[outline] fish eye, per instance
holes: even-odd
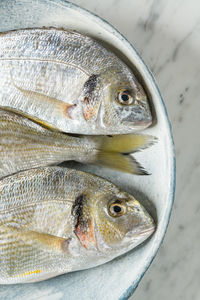
[[[123,91],[119,91],[117,95],[117,99],[120,104],[127,105],[131,105],[133,102],[134,101],[133,96],[132,96],[130,91],[128,90],[121,90]]]
[[[114,200],[116,201],[113,201],[109,204],[108,209],[109,215],[113,217],[118,217],[124,215],[126,212],[126,206],[124,202],[123,204],[123,202],[119,200]]]

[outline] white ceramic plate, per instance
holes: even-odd
[[[53,26],[73,29],[86,34],[98,40],[110,48],[115,52],[136,72],[143,82],[151,99],[154,113],[155,123],[144,132],[158,137],[158,143],[150,148],[135,155],[137,159],[152,175],[148,176],[137,176],[125,174],[101,168],[81,167],[82,169],[91,171],[110,180],[118,185],[128,192],[132,193],[138,200],[142,201],[157,219],[158,224],[156,232],[151,239],[136,249],[104,265],[88,270],[76,272],[64,275],[39,283],[10,286],[0,286],[0,299],[18,299],[22,300],[29,299],[50,299],[55,300],[59,299],[78,300],[93,299],[98,300],[107,299],[111,300],[122,299],[127,299],[133,292],[155,256],[164,236],[168,223],[173,202],[175,183],[175,163],[173,143],[171,130],[166,111],[160,94],[152,75],[133,47],[129,43],[119,32],[106,22],[97,16],[70,3],[63,0],[39,0],[35,1],[23,0],[11,1],[5,0],[1,0],[0,5],[0,31],[4,31],[23,28],[29,28],[47,26]]]

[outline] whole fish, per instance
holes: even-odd
[[[76,270],[87,269],[104,263],[128,251],[144,241],[155,231],[154,221],[142,205],[132,196],[125,192],[121,191],[118,187],[104,179],[87,173],[71,169],[55,167],[48,167],[28,170],[0,180],[0,284],[22,283],[38,281]]]
[[[146,93],[131,70],[113,53],[91,38],[74,31],[51,28],[41,29],[31,29],[11,31],[0,34],[0,106],[6,109],[15,110],[24,115],[50,127],[56,128],[64,132],[92,135],[123,134],[148,127],[152,122],[152,118]]]
[[[139,150],[148,146],[156,139],[146,135],[118,135],[113,137],[99,136],[71,136],[60,132],[56,132],[41,126],[28,119],[13,113],[0,110],[0,178],[19,171],[31,168],[56,164],[69,160],[73,160],[84,163],[94,163],[122,171],[137,174],[148,174],[132,156],[121,153],[128,153]]]

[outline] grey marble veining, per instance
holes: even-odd
[[[200,47],[200,3],[196,0],[167,0],[89,0],[74,0],[73,2],[97,14],[110,22],[133,44],[154,74],[165,101],[172,124],[176,147],[177,157],[177,186],[175,203],[169,228],[163,244],[156,258],[131,299],[139,300],[178,299],[185,300],[189,299],[200,300],[200,295],[199,285],[200,281],[200,226],[199,215],[200,211],[199,190],[200,164],[199,146],[200,142],[198,128],[200,124],[200,103],[199,99],[200,85],[200,64],[198,56]],[[61,295],[48,289],[42,289],[42,295],[38,288],[38,299],[59,299]],[[36,299],[37,295],[35,289],[31,299]],[[21,299],[19,294],[17,299]]]
[[[200,62],[199,58],[200,44],[200,2],[196,0],[174,0],[125,0],[121,1],[113,0],[94,0],[71,1],[94,12],[107,20],[117,28],[136,48],[155,76],[167,107],[172,126],[175,141],[177,160],[177,184],[175,202],[170,224],[164,241],[155,260],[141,282],[131,299],[142,300],[150,299],[155,300],[166,299],[179,300],[200,300],[200,217],[200,179],[200,135],[199,131],[200,125]]]
[[[88,300],[93,298],[97,300],[107,299],[111,300],[122,299],[126,299],[135,289],[147,268],[156,254],[166,230],[173,200],[174,180],[174,154],[170,130],[165,110],[154,80],[152,76],[145,65],[126,39],[111,26],[100,18],[64,0],[40,0],[32,2],[28,0],[19,0],[12,2],[6,0],[1,2],[0,9],[0,31],[5,31],[20,28],[29,28],[47,26],[54,26],[63,28],[70,28],[87,34],[108,44],[115,51],[120,55],[120,51],[125,56],[129,65],[138,70],[145,83],[147,89],[153,100],[153,105],[156,118],[154,125],[144,131],[155,136],[159,139],[156,144],[142,152],[135,154],[138,159],[150,172],[152,176],[135,176],[128,174],[113,171],[103,168],[92,168],[84,165],[84,169],[94,172],[118,184],[124,190],[129,190],[136,198],[136,191],[138,199],[146,206],[149,202],[148,209],[153,214],[152,208],[155,208],[157,223],[156,231],[151,238],[136,249],[108,263],[95,268],[63,275],[46,281],[33,284],[3,285],[0,286],[0,299],[4,299],[8,300],[15,299],[41,299],[45,293],[45,299],[51,300],[58,299],[83,299]],[[160,168],[160,162],[162,162],[162,168]],[[29,273],[23,276],[29,276]]]

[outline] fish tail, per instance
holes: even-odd
[[[135,158],[129,154],[146,148],[154,144],[156,140],[156,138],[152,136],[146,135],[118,135],[111,137],[102,137],[99,151],[97,155],[97,163],[107,167],[128,173],[140,175],[148,175],[149,173],[137,162]]]
[[[153,136],[149,135],[130,134],[132,135],[117,135],[110,137],[102,137],[102,147],[104,151],[114,152],[125,153],[123,154],[133,153],[137,151],[139,151],[149,147],[154,144],[157,140],[157,138]]]
[[[108,152],[101,151],[98,156],[97,163],[109,168],[128,173],[132,174],[143,175],[148,175],[148,172],[130,155],[124,155],[120,153]]]

